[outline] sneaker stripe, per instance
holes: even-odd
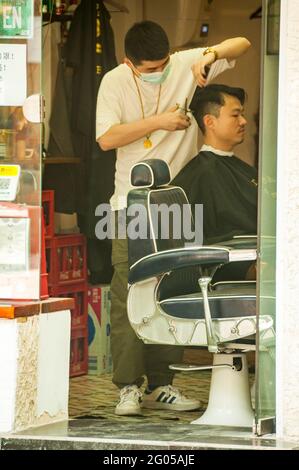
[[[165,392],[163,392],[165,391],[161,392],[159,396],[158,396],[156,400],[157,402],[162,401],[164,396],[165,396]]]
[[[176,399],[176,397],[171,395],[170,394],[167,398],[166,404],[167,403],[169,404],[172,403],[172,401]]]
[[[200,406],[200,402],[197,400],[185,398],[178,390],[171,386],[160,386],[153,391],[149,393],[145,393],[142,406],[145,408],[154,409],[166,409],[178,411],[184,411],[196,409]]]

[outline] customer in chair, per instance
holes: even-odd
[[[196,204],[203,204],[203,241],[204,245],[222,242],[238,235],[256,235],[257,229],[257,169],[234,155],[235,148],[244,141],[246,124],[244,113],[245,91],[240,88],[234,88],[219,84],[213,84],[201,89],[197,89],[191,104],[193,114],[203,135],[203,145],[199,153],[183,168],[172,182],[172,184],[183,188],[193,209]],[[222,280],[231,280],[250,279],[255,277],[254,267],[249,263],[242,262],[226,266],[217,271],[213,281]]]
[[[126,56],[123,63],[104,76],[98,93],[96,127],[97,141],[103,150],[117,148],[115,182],[115,191],[110,203],[115,214],[126,207],[126,198],[130,187],[130,170],[134,164],[149,158],[162,158],[166,160],[175,176],[197,151],[197,127],[193,117],[188,112],[188,107],[197,85],[204,86],[211,80],[225,70],[234,66],[234,60],[245,53],[250,46],[249,40],[241,37],[228,39],[211,48],[199,48],[170,54],[170,47],[166,32],[157,24],[150,21],[143,21],[132,26],[125,36],[125,50]],[[179,411],[196,409],[201,404],[196,400],[187,398],[178,390],[171,385],[174,373],[169,368],[169,364],[182,362],[183,348],[169,346],[145,345],[135,334],[129,322],[126,309],[128,277],[128,253],[127,240],[115,238],[112,242],[112,261],[114,273],[111,285],[111,344],[113,363],[113,382],[120,390],[120,400],[115,409],[116,415],[137,415],[141,413],[141,406],[148,408],[159,408]],[[140,389],[145,376],[148,384],[143,397]],[[206,67],[210,67],[208,77],[205,77]]]

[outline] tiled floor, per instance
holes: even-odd
[[[111,382],[111,375],[91,376],[84,376],[71,379],[70,384],[70,402],[69,411],[70,417],[75,417],[84,416],[110,419],[123,423],[125,419],[128,422],[161,423],[167,421],[176,421],[180,423],[189,423],[200,415],[207,407],[210,386],[211,370],[196,372],[176,373],[173,385],[177,387],[186,395],[201,401],[202,405],[201,409],[194,412],[179,412],[174,413],[169,411],[143,410],[142,416],[127,418],[119,417],[114,414],[114,408],[119,396],[117,388]],[[184,353],[184,363],[189,364],[211,365],[213,361],[213,355],[204,349],[194,348],[187,348]],[[254,354],[248,352],[247,357],[249,367],[254,371]],[[252,383],[254,379],[254,372],[250,376],[250,382]]]
[[[174,412],[162,410],[143,410],[142,416],[132,417],[119,417],[114,414],[115,405],[118,399],[118,390],[112,383],[110,374],[99,376],[84,376],[71,379],[70,386],[70,404],[69,409],[70,417],[82,417],[88,419],[96,418],[113,420],[121,422],[132,422],[155,423],[170,421],[176,421],[180,423],[188,423],[195,419],[203,412],[207,405],[211,372],[209,370],[195,373],[180,373],[176,375],[173,385],[178,387],[187,396],[199,399],[202,404],[201,409],[193,412]]]
[[[5,436],[0,441],[0,450],[26,450],[31,449],[68,450],[127,450],[138,449],[147,450],[152,449],[165,451],[182,449],[189,450],[218,449],[292,449],[296,447],[296,443],[289,443],[277,440],[274,435],[265,436],[257,439],[249,428],[234,428],[214,426],[198,426],[189,424],[203,412],[207,404],[211,371],[202,371],[195,373],[183,373],[177,374],[174,383],[182,392],[191,397],[199,398],[202,403],[201,409],[193,412],[176,412],[149,410],[144,410],[141,416],[131,417],[119,417],[114,414],[114,408],[118,398],[118,391],[111,383],[111,375],[93,376],[85,376],[72,379],[70,383],[70,420],[39,427],[28,429],[18,433]]]
[[[143,410],[142,415],[133,417],[119,417],[114,414],[114,409],[118,399],[118,390],[112,383],[110,374],[98,376],[84,376],[71,379],[70,383],[69,420],[45,426],[33,428],[14,434],[3,436],[0,445],[1,450],[12,449],[86,449],[90,450],[153,449],[194,449],[291,449],[295,447],[294,443],[281,442],[272,435],[256,438],[250,428],[234,428],[214,426],[198,426],[189,424],[203,413],[207,406],[210,384],[211,370],[196,372],[185,372],[177,373],[173,385],[177,387],[187,396],[199,399],[201,403],[201,409],[190,412],[176,412],[157,410]],[[203,360],[199,361],[189,355],[190,363],[198,362],[203,364]],[[205,357],[205,364],[210,363],[210,357]],[[250,383],[254,381],[254,374],[250,374]]]
[[[266,436],[257,439],[248,428],[238,428],[214,426],[199,426],[166,421],[158,423],[132,422],[123,421],[117,423],[113,420],[99,419],[74,419],[41,427],[33,428],[11,435],[2,437],[1,450],[26,450],[30,449],[39,450],[133,450],[186,450],[231,449],[263,450],[294,449],[296,444],[276,440],[274,436]]]

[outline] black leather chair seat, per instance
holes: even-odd
[[[228,288],[217,291],[210,292],[208,296],[211,314],[212,318],[219,318],[219,319],[250,316],[256,316],[256,292],[255,287],[245,286],[239,286],[241,287]],[[161,301],[160,305],[165,312],[169,315],[177,318],[200,319],[205,319],[203,300],[201,293],[194,293],[194,294],[172,297]]]

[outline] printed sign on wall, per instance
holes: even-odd
[[[33,34],[33,17],[34,9],[33,0],[1,0],[0,5],[0,38],[16,38],[23,39],[32,38]]]
[[[26,67],[26,44],[0,44],[0,106],[22,106],[26,98],[27,94]]]

